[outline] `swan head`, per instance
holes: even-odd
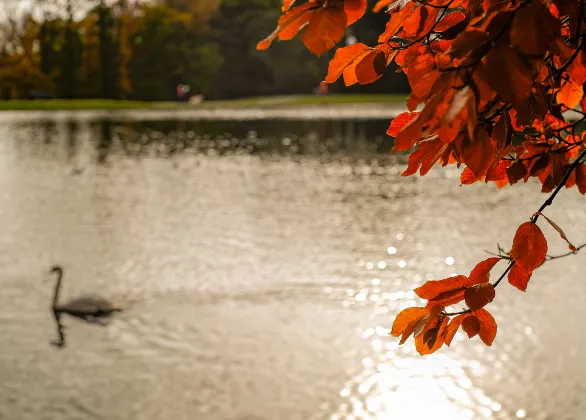
[[[50,273],[52,274],[54,273],[61,274],[63,273],[63,269],[62,267],[58,265],[55,265],[51,268]]]

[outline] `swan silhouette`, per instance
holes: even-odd
[[[57,274],[57,280],[55,286],[52,309],[56,319],[60,319],[60,315],[65,313],[91,323],[106,324],[108,319],[113,313],[122,311],[122,309],[116,307],[108,300],[99,296],[90,295],[78,297],[63,304],[59,304],[58,301],[64,272],[61,266],[56,265],[52,267],[50,272]]]

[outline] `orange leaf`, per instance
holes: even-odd
[[[471,272],[469,276],[470,281],[474,284],[481,283],[489,283],[489,274],[491,270],[501,259],[500,257],[491,257],[477,264]]]
[[[463,287],[458,289],[446,291],[438,295],[434,298],[428,301],[427,307],[431,307],[435,305],[441,305],[446,306],[453,305],[460,302],[464,300],[466,287]]]
[[[554,222],[550,219],[544,214],[540,212],[535,213],[545,218],[550,225],[554,228],[567,243],[571,251],[574,252],[577,250],[575,246],[571,243],[562,229]]]
[[[584,95],[583,86],[578,84],[571,81],[565,81],[561,88],[560,88],[556,94],[556,100],[559,104],[563,104],[571,109],[576,107],[580,102]]]
[[[413,290],[420,298],[428,300],[433,299],[442,293],[462,288],[470,285],[470,280],[466,276],[459,275],[440,280],[434,280],[428,281],[423,285]]]
[[[520,180],[524,178],[527,172],[527,168],[522,160],[517,160],[506,170],[510,185],[513,185]]]
[[[486,56],[480,69],[482,76],[488,83],[500,96],[505,101],[510,102],[517,106],[521,105],[528,99],[532,89],[534,80],[533,71],[525,65],[514,48],[507,46],[500,46],[491,50]]]
[[[329,7],[322,7],[317,10],[304,30],[301,36],[301,40],[310,51],[316,55],[319,56],[334,47],[344,36],[347,19],[344,9],[334,6]]]
[[[325,83],[334,83],[342,74],[347,67],[353,64],[358,57],[363,53],[370,50],[370,47],[361,43],[357,43],[342,48],[338,48],[333,58],[329,64],[328,73],[325,79]]]
[[[366,10],[367,4],[367,0],[344,0],[344,10],[347,17],[347,26],[351,25],[360,19],[364,14]]]
[[[283,4],[282,9],[283,12],[288,11],[296,0],[283,0]]]
[[[522,13],[517,13],[513,20],[510,31],[510,38],[511,44],[515,45],[521,53],[528,55],[541,56],[547,51],[549,46],[560,34],[560,22],[552,16],[542,2],[531,2],[526,7]]]
[[[443,32],[449,29],[459,23],[465,19],[465,14],[459,11],[456,11],[445,16],[437,25],[434,30],[436,32]]]
[[[474,142],[466,137],[462,144],[462,159],[463,161],[477,177],[485,176],[492,163],[496,157],[496,148],[494,142],[487,133],[485,127],[479,126],[476,134],[476,138]]]
[[[514,264],[509,272],[508,276],[508,280],[511,285],[517,288],[522,291],[526,291],[529,279],[531,278],[532,273],[527,271],[517,264]]]
[[[576,175],[576,184],[580,192],[583,196],[586,192],[586,165],[582,164],[579,164],[577,168],[575,169]]]
[[[473,311],[477,310],[492,302],[495,297],[495,291],[493,285],[490,283],[483,283],[472,286],[465,290],[465,301],[468,307]]]
[[[411,14],[416,8],[416,3],[410,2],[399,11],[392,13],[389,21],[387,22],[385,30],[379,37],[378,41],[381,43],[386,43],[399,32],[405,21]]]
[[[408,168],[400,176],[408,176],[414,174],[421,166],[420,175],[424,176],[439,159],[445,150],[447,146],[446,144],[439,140],[433,140],[421,143],[418,149],[413,152],[409,157],[408,164]]]
[[[481,339],[486,345],[490,346],[493,342],[497,332],[497,326],[496,322],[490,313],[484,309],[481,309],[473,313],[480,322],[480,328],[479,335]]]
[[[383,60],[383,67],[386,68],[386,60],[384,52],[373,49],[370,53],[365,55],[360,59],[355,68],[355,72],[358,82],[362,85],[371,83],[377,80],[382,77],[382,73],[377,70],[377,61]]]
[[[469,314],[461,314],[454,317],[450,322],[446,330],[444,339],[446,346],[450,346],[454,336],[461,325],[463,321]]]
[[[410,2],[410,0],[379,0],[373,9],[374,12],[378,12],[384,8],[384,7],[389,6],[389,12],[392,11],[400,11],[406,4]]]
[[[257,44],[257,50],[265,50],[269,48],[275,38],[279,37],[279,39],[284,40],[292,39],[311,19],[317,9],[322,7],[313,2],[310,2],[286,11],[279,19],[277,28],[267,37]]]
[[[387,129],[387,134],[394,137],[398,135],[402,128],[410,122],[415,118],[416,118],[419,112],[404,112],[395,117],[392,121],[388,130]]]
[[[403,333],[411,323],[416,322],[422,318],[429,314],[429,310],[424,308],[414,307],[410,307],[412,308],[407,308],[401,311],[396,317],[392,327],[391,335],[397,337],[403,334]]]
[[[472,315],[468,315],[463,321],[462,323],[462,327],[463,329],[467,334],[469,338],[472,338],[480,332],[480,323],[476,316]]]
[[[516,263],[527,272],[531,272],[545,261],[547,250],[547,242],[540,228],[535,223],[529,222],[525,222],[518,228],[513,241],[513,246],[511,251],[511,255]]]
[[[420,355],[431,354],[438,350],[444,343],[445,332],[448,322],[448,318],[444,316],[431,325],[427,326],[425,331],[415,339],[415,346]]]
[[[462,184],[465,185],[469,185],[474,183],[480,180],[470,169],[470,168],[466,167],[461,174],[460,179]]]

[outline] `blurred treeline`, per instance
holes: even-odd
[[[0,16],[0,93],[4,99],[35,97],[130,99],[141,100],[175,100],[177,84],[189,84],[192,93],[211,99],[232,98],[251,96],[311,93],[325,76],[332,52],[318,58],[309,53],[297,39],[287,43],[276,43],[269,51],[261,52],[255,50],[256,43],[274,29],[280,13],[281,0],[27,0],[27,7],[23,8],[21,0],[2,0],[4,16]],[[348,29],[346,39],[374,45],[388,18],[384,15],[367,12],[366,17]],[[370,85],[347,88],[340,84],[332,86],[330,91],[352,93],[405,92],[408,86],[402,76],[389,69],[389,74],[378,82]]]

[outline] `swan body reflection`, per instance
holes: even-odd
[[[88,295],[79,297],[60,305],[58,302],[63,276],[63,268],[60,266],[55,266],[50,270],[57,275],[52,306],[53,311],[56,317],[61,314],[65,313],[91,323],[95,323],[104,324],[106,319],[110,317],[113,313],[122,311],[116,307],[109,301],[102,297],[94,295]]]

